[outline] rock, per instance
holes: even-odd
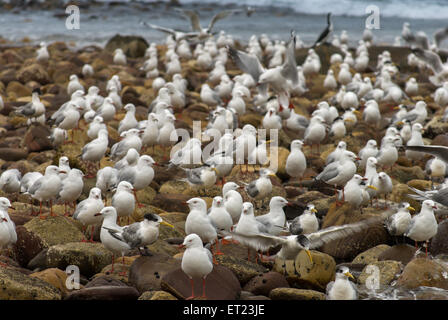
[[[402,264],[397,261],[376,261],[366,265],[358,279],[359,283],[365,285],[368,280],[370,276],[375,276],[376,269],[373,269],[372,266],[377,267],[379,271],[379,280],[380,286],[385,286],[390,284],[397,276],[400,272],[402,268]]]
[[[152,202],[153,205],[162,209],[169,212],[180,212],[189,213],[189,207],[183,203],[187,201],[191,198],[191,196],[183,194],[157,193]]]
[[[9,213],[9,215],[12,221],[15,223],[16,227],[24,225],[26,223],[32,219],[32,217],[27,214],[22,213],[18,213],[14,212],[15,213]],[[13,205],[14,207],[14,204]]]
[[[35,257],[44,247],[39,237],[32,232],[28,231],[24,226],[20,225],[16,226],[17,240],[13,247],[13,254],[16,260],[21,266],[26,267],[31,259]]]
[[[244,291],[241,291],[239,300],[246,301],[250,301],[267,300],[271,300],[271,299],[265,296],[259,295],[255,295],[250,292],[246,291],[242,290]]]
[[[424,180],[425,178],[425,174],[421,167],[417,166],[410,167],[406,167],[397,165],[398,166],[395,166],[392,172],[392,177],[397,180],[401,183],[406,183],[411,180],[419,179],[420,180]]]
[[[28,153],[27,151],[22,149],[12,148],[11,148],[4,147],[0,148],[0,159],[2,159],[6,161],[16,161],[24,159],[27,157]]]
[[[306,289],[321,290],[321,291],[325,290],[326,286],[334,277],[335,273],[336,263],[332,257],[324,253],[316,251],[311,251],[313,262],[310,261],[308,256],[304,250],[300,251],[295,260],[287,260],[285,261],[279,258],[276,258],[273,270],[280,273],[284,274],[286,269],[286,278],[291,287],[297,287]]]
[[[220,265],[226,267],[234,273],[238,280],[242,285],[246,285],[251,279],[268,271],[266,268],[258,264],[250,262],[246,260],[233,256],[228,255],[224,248],[222,249],[225,255],[217,256],[216,259]]]
[[[380,245],[379,245],[367,250],[367,251],[361,253],[357,256],[355,258],[352,262],[353,263],[358,264],[370,264],[375,262],[378,261],[378,256],[385,251],[390,248],[390,246],[384,244]]]
[[[205,293],[208,300],[232,300],[237,299],[241,291],[240,283],[232,271],[221,265],[214,265],[213,270],[206,278],[206,282]],[[185,299],[191,295],[191,285],[188,276],[179,268],[176,269],[162,276],[161,287],[162,289],[171,293],[179,299]],[[201,279],[194,279],[194,289],[195,295],[199,296],[202,295],[202,283]]]
[[[67,266],[72,265],[79,267],[80,273],[88,277],[100,272],[106,266],[111,263],[112,257],[112,253],[105,248],[102,243],[93,243],[71,242],[73,243],[68,243],[56,245],[49,247],[45,255],[45,266],[57,268],[65,270]]]
[[[137,299],[140,300],[179,300],[171,294],[165,291],[146,291]]]
[[[37,278],[25,275],[23,273],[7,268],[0,268],[0,300],[61,300],[61,295],[59,290],[47,282]]]
[[[122,287],[127,285],[123,282],[110,275],[101,275],[103,276],[96,277],[92,280],[87,283],[84,287],[85,288],[99,287],[106,286],[117,286]]]
[[[430,246],[430,251],[433,256],[435,256],[439,254],[448,254],[448,221],[446,220],[440,223],[439,222],[437,234],[432,238]]]
[[[139,58],[144,56],[146,50],[149,46],[147,42],[144,38],[137,36],[122,36],[117,34],[108,41],[105,47],[105,50],[113,53],[116,48],[121,48],[127,57],[135,58]]]
[[[100,286],[96,287],[91,287],[73,291],[66,296],[64,300],[137,300],[139,296],[138,292],[135,288],[127,286]]]
[[[79,242],[84,239],[84,236],[77,226],[73,223],[71,218],[67,218],[62,216],[52,217],[49,216],[45,219],[35,218],[25,224],[24,226],[28,231],[32,232],[41,239],[42,243],[45,247],[49,247],[53,245],[63,244],[73,242]]]
[[[33,64],[22,67],[23,68],[18,71],[17,75],[17,79],[24,84],[25,84],[31,81],[35,81],[43,85],[50,83],[51,80],[48,74],[45,70],[40,64],[35,63]]]
[[[415,258],[406,265],[402,273],[397,281],[397,286],[402,286],[408,289],[414,289],[423,286],[431,287],[435,287],[447,290],[448,288],[448,278],[446,275],[448,271],[448,268],[441,264],[433,260],[425,258]]]
[[[50,284],[56,288],[60,290],[60,292],[64,295],[69,292],[69,291],[66,285],[67,273],[59,269],[55,268],[50,268],[39,272],[37,272],[30,274],[30,277],[34,277],[42,280]]]
[[[448,134],[440,134],[442,135],[438,135],[432,140],[431,144],[433,145],[437,145],[446,146],[448,147]]]
[[[39,125],[31,125],[28,129],[24,137],[24,141],[23,142],[25,147],[31,152],[38,152],[52,149],[53,147],[48,137],[51,135],[51,132],[47,126]]]
[[[260,295],[269,296],[270,290],[277,288],[285,288],[283,287],[290,288],[288,283],[283,275],[277,272],[267,272],[269,273],[260,274],[254,277],[244,286],[243,290],[251,292],[256,295]]]
[[[155,253],[151,256],[144,256],[137,258],[131,266],[129,272],[129,283],[133,285],[141,294],[146,291],[157,290],[161,290],[161,280],[164,275],[180,267],[181,261],[173,258],[165,254]]]
[[[6,95],[9,97],[19,98],[20,97],[28,97],[32,95],[32,92],[29,88],[17,81],[12,81],[10,82],[9,82],[7,87],[6,90]]]
[[[407,265],[414,257],[416,251],[415,247],[411,246],[407,244],[398,244],[382,252],[378,257],[378,261],[381,261],[392,260],[401,262],[403,265]]]
[[[448,128],[448,123],[442,121],[442,116],[440,115],[433,115],[430,120],[424,127],[425,132],[424,134],[425,138],[429,138],[432,139],[441,134],[443,134],[447,132]]]
[[[330,255],[334,258],[346,261],[354,259],[360,253],[380,244],[388,243],[390,237],[388,233],[381,222],[372,225],[366,230],[353,234],[349,237],[327,243],[320,248],[321,251]],[[353,223],[377,216],[379,214],[378,210],[369,208],[365,209],[363,214],[361,214],[360,210],[354,209],[349,203],[343,203],[345,204],[339,207],[334,204],[331,205],[329,210],[323,220],[322,228],[326,228],[332,226]]]
[[[195,186],[190,186],[188,182],[179,180],[171,180],[164,183],[160,188],[159,192],[163,194],[167,193],[168,194],[182,194],[190,196],[190,198],[198,195],[198,188],[194,187]],[[214,197],[222,194],[221,188],[215,185],[206,189],[206,196],[210,197]]]
[[[293,288],[275,288],[270,293],[269,298],[273,300],[325,300],[326,298],[325,294],[317,291],[312,290],[308,290]]]

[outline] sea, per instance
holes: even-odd
[[[31,0],[0,0],[0,36],[19,45],[24,38],[35,43],[41,42],[64,41],[71,42],[78,47],[93,44],[103,46],[114,34],[129,35],[139,35],[151,42],[163,42],[166,34],[148,28],[140,23],[142,21],[182,31],[191,31],[189,20],[182,15],[178,9],[190,9],[198,11],[202,27],[207,26],[214,15],[223,10],[232,9],[238,10],[233,15],[217,22],[213,31],[223,30],[233,35],[235,39],[244,43],[253,35],[267,34],[271,39],[287,40],[292,29],[306,45],[312,44],[326,25],[326,15],[331,11],[334,28],[334,34],[339,35],[344,29],[348,32],[350,45],[356,45],[366,27],[366,20],[371,23],[375,17],[374,41],[379,44],[392,44],[401,33],[403,22],[409,22],[412,30],[425,32],[430,39],[436,30],[448,26],[448,0],[266,0],[171,0],[159,1],[143,0],[139,1],[125,0],[70,1],[46,0],[35,1]],[[74,3],[78,5],[79,11],[79,28],[67,27],[65,22],[73,11],[66,12],[67,6]],[[254,13],[247,15],[247,7]],[[443,45],[448,47],[448,41]]]

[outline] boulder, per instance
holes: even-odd
[[[100,286],[96,287],[91,287],[73,291],[66,296],[64,300],[137,300],[139,296],[138,292],[135,288],[127,286]]]
[[[50,150],[54,147],[48,137],[50,136],[51,132],[47,126],[39,125],[31,125],[28,129],[24,137],[23,143],[26,148],[31,152],[38,152],[46,150]]]
[[[208,300],[234,300],[238,298],[241,291],[240,283],[232,271],[221,265],[214,265],[213,270],[206,278],[205,287],[205,293]],[[167,273],[162,277],[161,286],[162,289],[169,292],[180,299],[185,299],[191,295],[191,287],[190,280],[187,275],[183,272],[181,268],[178,268]],[[194,279],[194,291],[195,295],[200,296],[202,295],[202,283],[201,279]]]
[[[123,286],[128,286],[123,282],[110,275],[103,275],[101,276],[95,277],[95,278],[87,283],[84,287],[85,288],[97,287],[108,286],[118,286],[122,287]]]
[[[177,298],[168,292],[164,291],[146,291],[137,299],[140,300],[178,300]]]
[[[316,251],[311,251],[311,254],[313,262],[312,263],[304,250],[300,251],[295,260],[285,260],[278,258],[276,258],[273,270],[283,274],[286,272],[286,278],[291,287],[324,291],[328,282],[334,279],[336,263],[332,257],[324,253]]]
[[[46,219],[35,218],[25,224],[24,227],[29,231],[34,233],[38,237],[39,237],[44,247],[49,247],[53,245],[63,244],[73,242],[79,242],[84,239],[84,235],[80,230],[74,223],[73,219],[62,216],[52,217],[48,216]]]
[[[363,252],[356,256],[352,263],[359,264],[370,264],[375,262],[378,261],[378,256],[382,253],[390,248],[390,246],[383,244],[374,247]]]
[[[17,73],[17,79],[24,84],[25,84],[31,81],[35,81],[43,85],[50,83],[51,80],[47,72],[40,64],[34,63],[34,64],[23,66]]]
[[[414,289],[423,286],[440,288],[446,290],[448,289],[448,268],[437,261],[424,258],[415,258],[407,264],[397,281],[397,286],[402,286],[408,289]]]
[[[226,254],[219,256],[217,256],[216,259],[220,265],[225,267],[232,271],[237,278],[241,285],[245,285],[253,278],[267,272],[268,269],[260,265],[235,256],[228,255],[226,251],[224,251],[228,248],[223,248],[223,252]]]
[[[23,225],[17,225],[16,228],[17,238],[17,242],[13,246],[13,254],[16,260],[21,266],[26,267],[31,259],[35,257],[44,247],[39,237],[32,232],[28,231]]]
[[[89,277],[100,272],[106,266],[111,263],[112,257],[112,253],[108,250],[100,243],[92,243],[73,242],[51,246],[43,255],[42,260],[44,267],[49,268],[53,267],[65,270],[70,265],[74,265],[78,267],[82,275]]]
[[[28,154],[27,150],[26,150],[15,148],[1,147],[0,150],[0,159],[2,159],[6,161],[16,161],[21,160],[26,158]]]
[[[401,166],[397,165],[392,169],[392,173],[391,177],[392,177],[397,180],[401,183],[406,183],[411,180],[419,179],[420,180],[424,180],[425,178],[425,174],[422,168],[418,166],[408,167]]]
[[[47,282],[37,278],[25,275],[23,273],[7,268],[0,268],[0,300],[60,300],[61,296],[60,291],[52,285]]]
[[[289,288],[289,285],[285,277],[281,274],[277,272],[271,272],[264,273],[254,277],[244,286],[243,290],[251,292],[256,295],[260,295],[269,296],[270,291],[276,288]]]
[[[141,294],[146,291],[157,290],[161,290],[161,280],[164,275],[180,267],[181,261],[173,258],[165,254],[157,253],[153,253],[153,256],[143,256],[136,259],[132,264],[129,271],[129,283],[135,287]]]
[[[411,246],[407,244],[400,244],[393,246],[379,254],[378,259],[378,261],[385,261],[389,260],[398,261],[402,263],[403,265],[407,265],[414,257],[416,251],[415,247]]]
[[[28,97],[32,95],[32,91],[27,87],[21,83],[17,81],[12,81],[10,82],[9,82],[6,88],[6,95],[9,97],[19,98],[20,97]]]
[[[293,288],[275,288],[270,293],[269,298],[273,300],[311,300],[326,300],[326,295],[318,291],[301,289]]]
[[[430,251],[433,256],[435,256],[439,254],[448,254],[448,221],[446,220],[440,223],[439,222],[437,234],[432,238],[430,246]]]
[[[68,294],[69,290],[66,285],[67,275],[67,273],[57,268],[50,268],[48,269],[30,274],[30,277],[34,277],[42,280],[50,284],[56,288],[59,289],[62,294],[63,295]]]

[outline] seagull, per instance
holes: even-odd
[[[67,140],[68,136],[68,135],[66,130],[55,127],[55,128],[52,129],[52,133],[51,134],[48,138],[51,142],[54,147],[56,148],[62,144]]]
[[[301,140],[293,140],[291,143],[291,151],[286,160],[285,168],[286,172],[290,177],[301,178],[303,175],[307,167],[306,158],[304,154],[301,149],[302,149],[303,143]]]
[[[246,185],[245,189],[248,195],[252,198],[256,200],[262,200],[264,203],[264,199],[271,193],[272,189],[272,184],[270,178],[271,176],[274,177],[276,176],[274,172],[268,169],[260,169],[260,177]]]
[[[259,91],[265,95],[269,84],[275,92],[279,94],[279,99],[282,106],[286,108],[289,106],[289,98],[289,93],[287,88],[291,85],[296,86],[298,82],[298,76],[295,55],[295,46],[296,38],[294,32],[292,32],[291,39],[288,44],[285,53],[285,58],[284,63],[280,66],[269,69],[265,69],[261,64],[259,60],[255,55],[236,50],[228,46],[228,51],[230,56],[238,67],[243,71],[251,75],[257,84]]]
[[[424,142],[422,137],[423,127],[420,123],[414,123],[412,126],[411,133],[412,131],[411,137],[407,142],[406,146],[423,146]],[[404,152],[407,158],[412,160],[413,161],[418,161],[424,158],[424,153],[413,151],[408,149]]]
[[[20,191],[21,189],[21,176],[22,178],[20,171],[16,169],[11,169],[4,171],[0,176],[0,190],[1,190],[6,193],[16,193]]]
[[[372,140],[368,140],[364,148],[363,148],[359,151],[358,156],[361,159],[358,166],[360,169],[364,169],[366,165],[367,159],[371,157],[375,157],[378,153],[378,149],[376,140],[370,139]]]
[[[115,193],[112,198],[112,206],[116,209],[116,213],[117,213],[119,217],[123,217],[128,216],[128,224],[130,215],[134,212],[135,206],[134,188],[133,188],[132,184],[126,181],[121,181],[118,185]]]
[[[119,134],[123,133],[123,132],[137,127],[138,123],[135,117],[135,106],[131,103],[129,103],[125,105],[124,110],[126,110],[127,111],[125,116],[121,122],[119,123],[118,130]]]
[[[348,279],[350,278],[354,279],[354,276],[350,272],[348,267],[344,266],[339,266],[336,271],[335,281],[328,283],[326,290],[326,296],[327,300],[357,300],[358,298],[357,289],[355,284]]]
[[[76,207],[76,201],[80,196],[83,190],[84,185],[83,180],[84,175],[82,171],[74,168],[70,170],[66,178],[62,180],[62,184],[58,200],[63,201],[65,208],[65,215],[68,216],[67,205],[68,203],[73,202]]]
[[[202,188],[208,188],[212,186],[216,183],[217,176],[219,173],[215,167],[205,166],[199,168],[191,169],[187,169],[179,167],[186,172],[187,176],[185,180],[192,186],[196,186]]]
[[[96,139],[98,136],[98,132],[102,129],[103,129],[107,130],[107,127],[105,123],[104,124],[104,119],[100,116],[95,116],[93,120],[89,125],[88,131],[87,132],[87,136],[91,139]]]
[[[385,225],[389,233],[393,236],[400,236],[404,234],[408,229],[412,219],[411,215],[409,211],[416,211],[410,204],[406,202],[401,202],[398,207],[398,211],[391,216],[385,221]]]
[[[212,29],[216,22],[227,17],[235,12],[240,10],[228,10],[222,11],[215,15],[214,15],[207,28],[202,28],[200,24],[198,13],[195,11],[191,10],[177,9],[182,13],[189,18],[191,23],[192,31],[197,33],[197,37],[201,40],[211,37],[213,34]]]
[[[185,252],[183,253],[181,267],[182,271],[189,277],[192,289],[192,293],[190,297],[186,298],[188,300],[195,298],[194,291],[194,278],[202,278],[203,288],[202,297],[207,299],[205,292],[205,280],[208,274],[212,272],[213,268],[213,257],[211,253],[208,249],[203,246],[201,239],[198,235],[193,233],[186,236],[181,246],[186,248]]]
[[[225,208],[232,218],[233,224],[237,223],[240,217],[242,209],[243,204],[243,200],[241,194],[237,190],[242,188],[234,182],[228,182],[223,186],[222,191],[224,203]]]
[[[429,77],[430,82],[436,86],[441,86],[444,81],[448,80],[448,66],[443,63],[439,55],[429,50],[425,50],[420,48],[413,48],[412,51],[417,57],[425,62],[432,71],[434,75]]]
[[[10,201],[4,197],[0,197],[0,249],[12,247],[17,241],[17,235],[15,225],[13,221],[10,219],[7,209],[15,209],[11,205]],[[2,266],[6,264],[0,263]]]
[[[316,216],[317,211],[313,204],[308,204],[305,209],[303,213],[292,220],[288,225],[289,230],[292,235],[309,234],[313,233],[318,231],[319,227],[319,222]]]
[[[113,145],[110,152],[110,156],[111,160],[115,161],[119,160],[124,157],[127,153],[129,149],[134,148],[138,152],[140,152],[142,145],[142,141],[139,135],[145,132],[134,128],[124,132],[120,136],[124,138]]]
[[[426,241],[426,258],[427,256],[427,245],[429,240],[437,234],[438,226],[437,220],[434,215],[434,211],[437,207],[434,201],[430,200],[426,200],[422,202],[422,207],[420,213],[414,216],[411,221],[407,230],[404,235],[415,241],[417,247],[417,242]]]
[[[108,166],[98,170],[98,171],[96,175],[97,176],[96,180],[96,184],[95,186],[100,189],[102,193],[105,197],[106,203],[107,205],[107,201],[106,194],[111,191],[118,186],[118,170],[114,168]]]
[[[223,230],[230,231],[231,227],[233,226],[233,222],[232,217],[227,211],[224,204],[223,197],[217,196],[213,198],[212,206],[207,213],[211,220],[213,225],[219,230]]]
[[[35,119],[39,117],[44,114],[45,114],[45,109],[46,111],[44,104],[40,101],[39,94],[40,89],[36,89],[38,90],[33,91],[32,95],[31,102],[19,107],[14,107],[14,112],[18,115],[20,115],[31,119]]]
[[[142,21],[141,24],[150,28],[169,34],[173,36],[175,41],[178,42],[184,39],[190,39],[196,37],[197,37],[198,33],[197,32],[193,32],[187,33],[188,32],[177,31],[173,29],[168,28],[152,24],[147,23]]]
[[[318,153],[320,144],[324,139],[326,136],[326,126],[324,118],[320,116],[313,116],[310,121],[308,126],[305,131],[303,140],[307,145],[311,145],[311,149],[313,145],[317,144],[318,148]]]
[[[346,142],[342,141],[340,141],[337,146],[335,150],[328,155],[326,159],[326,165],[327,165],[334,162],[339,161],[339,160],[341,156],[346,150],[347,146]]]
[[[448,207],[448,187],[442,187],[441,189],[437,190],[424,191],[408,186],[411,190],[415,192],[417,194],[408,194],[409,197],[416,200],[422,201],[427,200],[431,200],[444,207]]]
[[[326,42],[333,30],[333,25],[331,21],[331,12],[327,14],[327,25],[326,27],[321,33],[315,42],[312,47],[313,48]]]
[[[82,85],[79,81],[78,77],[76,74],[72,74],[69,78],[69,82],[67,86],[67,93],[70,97],[75,91],[80,90],[84,91],[84,87]]]
[[[27,193],[31,195],[33,198],[38,200],[40,204],[40,208],[39,212],[41,220],[42,219],[46,218],[42,216],[42,201],[50,201],[50,216],[55,216],[53,213],[53,200],[56,198],[60,191],[62,186],[62,182],[59,176],[60,173],[64,173],[64,171],[59,169],[57,166],[51,165],[46,167],[45,175],[40,178],[34,182],[32,186],[29,188]]]
[[[81,159],[89,163],[87,167],[89,174],[85,177],[94,177],[92,170],[96,163],[98,166],[98,170],[100,165],[100,161],[104,156],[107,150],[109,141],[108,136],[108,131],[105,129],[101,129],[98,133],[98,137],[85,145],[82,149]]]
[[[447,164],[442,160],[437,157],[435,157],[429,160],[428,160],[425,166],[425,171],[428,176],[430,176],[431,182],[433,186],[433,178],[436,178],[441,177],[442,179],[446,176],[448,176],[448,173]]]
[[[108,229],[118,230],[116,231],[122,232],[124,228],[116,224],[117,218],[117,212],[115,208],[108,206],[110,207],[105,207],[99,212],[94,215],[98,216],[102,216],[103,220],[100,235],[101,242],[107,249],[113,253],[112,261],[112,265],[111,272],[113,273],[114,267],[113,269],[114,263],[115,255],[121,254],[124,263],[124,254],[131,250],[130,244],[119,240],[112,236]]]
[[[255,219],[259,222],[264,225],[267,233],[274,235],[278,235],[282,232],[286,222],[286,216],[283,207],[290,204],[287,200],[280,196],[276,196],[271,198],[269,205],[270,210],[267,214],[256,216]]]
[[[105,207],[101,198],[101,190],[96,187],[89,190],[89,197],[77,204],[76,208],[73,214],[73,219],[80,221],[84,226],[92,225],[91,236],[90,242],[93,242],[94,229],[96,225],[101,225],[103,218],[101,215],[96,215]],[[86,242],[85,238],[82,242]]]
[[[122,227],[122,230],[117,230],[112,227],[103,226],[110,234],[114,238],[127,244],[131,249],[138,248],[141,255],[151,255],[147,247],[157,241],[159,234],[159,228],[160,224],[162,224],[174,228],[172,225],[164,221],[159,215],[152,213],[146,213],[144,216],[144,220],[140,222],[136,222],[130,225]],[[143,254],[141,250],[142,246],[145,249]]]
[[[362,186],[364,186],[368,178],[364,178],[357,174],[355,174],[352,179],[349,180],[345,186],[343,191],[339,191],[338,200],[344,199],[344,201],[349,203],[355,207],[355,208],[359,208],[362,204],[364,199],[363,196],[363,190]],[[375,187],[371,185],[367,185],[367,187],[375,190]]]

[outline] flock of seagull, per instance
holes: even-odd
[[[191,280],[192,292],[191,298],[195,297],[193,279],[202,278],[205,298],[205,280],[216,262],[215,255],[221,253],[219,245],[231,241],[247,246],[249,259],[250,249],[257,251],[257,259],[293,259],[304,249],[312,262],[311,249],[316,249],[328,242],[349,236],[382,221],[391,235],[408,237],[416,242],[428,242],[438,231],[434,211],[447,206],[448,181],[431,190],[416,190],[410,196],[422,202],[422,210],[411,217],[412,207],[407,203],[393,204],[376,217],[356,223],[320,229],[315,207],[310,203],[301,215],[288,222],[283,208],[290,203],[281,196],[271,197],[273,187],[270,178],[277,173],[267,167],[270,159],[266,151],[270,139],[257,142],[257,128],[249,124],[240,127],[239,117],[251,112],[263,115],[262,128],[269,130],[286,128],[297,136],[291,143],[284,170],[293,179],[301,179],[307,167],[307,158],[301,148],[306,145],[319,147],[329,135],[339,141],[334,151],[327,157],[325,167],[314,179],[334,187],[338,203],[347,202],[357,208],[367,207],[371,201],[392,193],[392,180],[386,171],[394,166],[403,147],[407,158],[419,162],[427,152],[435,157],[426,164],[426,172],[434,179],[443,179],[447,174],[448,148],[441,146],[425,146],[422,137],[423,126],[429,117],[426,101],[411,100],[418,95],[418,83],[411,77],[403,90],[393,79],[400,74],[388,50],[377,56],[374,82],[364,73],[369,70],[369,48],[373,42],[372,32],[367,28],[352,54],[348,46],[349,37],[345,30],[340,37],[334,34],[330,13],[327,17],[327,26],[310,49],[303,65],[296,65],[295,50],[305,45],[293,31],[288,42],[273,41],[265,34],[251,37],[244,51],[236,49],[233,37],[223,32],[213,33],[215,23],[234,12],[225,11],[215,15],[207,28],[201,27],[198,14],[193,11],[181,10],[191,20],[192,30],[183,32],[148,24],[152,28],[168,34],[165,54],[162,58],[154,42],[147,49],[141,69],[150,80],[157,96],[148,107],[148,120],[138,121],[135,116],[136,106],[130,103],[123,106],[120,95],[122,86],[118,75],[113,75],[106,85],[107,96],[101,96],[98,86],[84,87],[75,73],[68,78],[67,92],[71,98],[48,118],[38,90],[33,91],[31,102],[14,110],[15,114],[28,118],[28,122],[52,126],[51,140],[55,148],[74,139],[75,131],[80,129],[80,123],[89,124],[85,129],[90,140],[82,148],[80,156],[87,169],[86,175],[80,170],[71,167],[67,156],[60,157],[58,166],[49,165],[44,173],[30,172],[23,175],[16,169],[5,170],[0,177],[0,189],[7,194],[24,194],[39,202],[39,217],[44,219],[42,204],[48,201],[52,217],[54,203],[64,203],[66,214],[92,228],[91,237],[96,226],[101,227],[100,240],[108,250],[121,257],[136,247],[142,255],[150,254],[146,247],[157,240],[160,224],[174,227],[152,212],[145,214],[143,221],[129,224],[129,218],[139,204],[136,192],[149,186],[154,177],[153,165],[158,165],[149,154],[158,145],[167,152],[178,142],[171,137],[175,129],[176,113],[180,113],[187,105],[188,83],[182,76],[181,61],[194,59],[198,69],[209,72],[208,81],[201,86],[200,99],[210,109],[209,122],[199,138],[191,138],[183,146],[171,151],[170,158],[163,166],[182,168],[186,176],[185,180],[199,192],[215,185],[219,178],[223,182],[222,195],[214,198],[210,209],[201,197],[194,197],[187,201],[190,210],[185,223],[186,238],[181,246],[186,248],[182,260],[182,269]],[[434,46],[420,40],[423,36],[421,32],[414,35],[405,22],[401,39],[413,47],[407,63],[425,73],[432,73],[430,80],[438,86],[433,99],[442,109],[448,105],[447,67],[439,60],[438,47],[448,33],[438,32]],[[332,42],[343,54],[333,53],[329,62],[331,66],[322,86],[327,90],[336,92],[331,98],[319,102],[310,118],[296,113],[291,97],[302,96],[309,91],[306,80],[318,74],[321,68],[320,57],[313,48],[325,45],[332,35]],[[377,130],[386,130],[380,142],[371,138],[358,154],[348,150],[344,138],[358,122],[363,122]],[[336,270],[336,280],[327,286],[327,299],[357,299],[357,291],[348,268],[342,267]],[[12,203],[3,196],[0,200],[0,247],[8,247],[17,241],[14,224],[7,213]],[[259,178],[245,185],[225,181],[235,163],[260,164]],[[109,149],[108,125],[122,109],[125,113],[117,129],[121,139]],[[201,138],[211,137],[217,131],[220,135],[217,150],[204,159]],[[86,176],[96,177],[96,184],[85,200],[79,202]],[[381,114],[379,104],[384,102],[396,106],[396,112],[390,119]],[[226,68],[230,58],[243,73],[233,77],[227,75]],[[126,57],[121,49],[116,49],[113,60],[114,65],[127,65]],[[269,213],[256,215],[257,201],[269,201]],[[37,61],[46,61],[51,58],[43,42],[37,53]],[[91,77],[96,73],[87,63],[82,69],[82,77]],[[100,160],[107,156],[115,165],[100,168]],[[266,257],[264,253],[277,246],[282,247],[274,256]],[[253,201],[243,203],[242,188]],[[166,69],[161,73],[159,58]],[[122,225],[127,216],[129,225]],[[69,209],[72,204],[75,209],[71,214]]]

